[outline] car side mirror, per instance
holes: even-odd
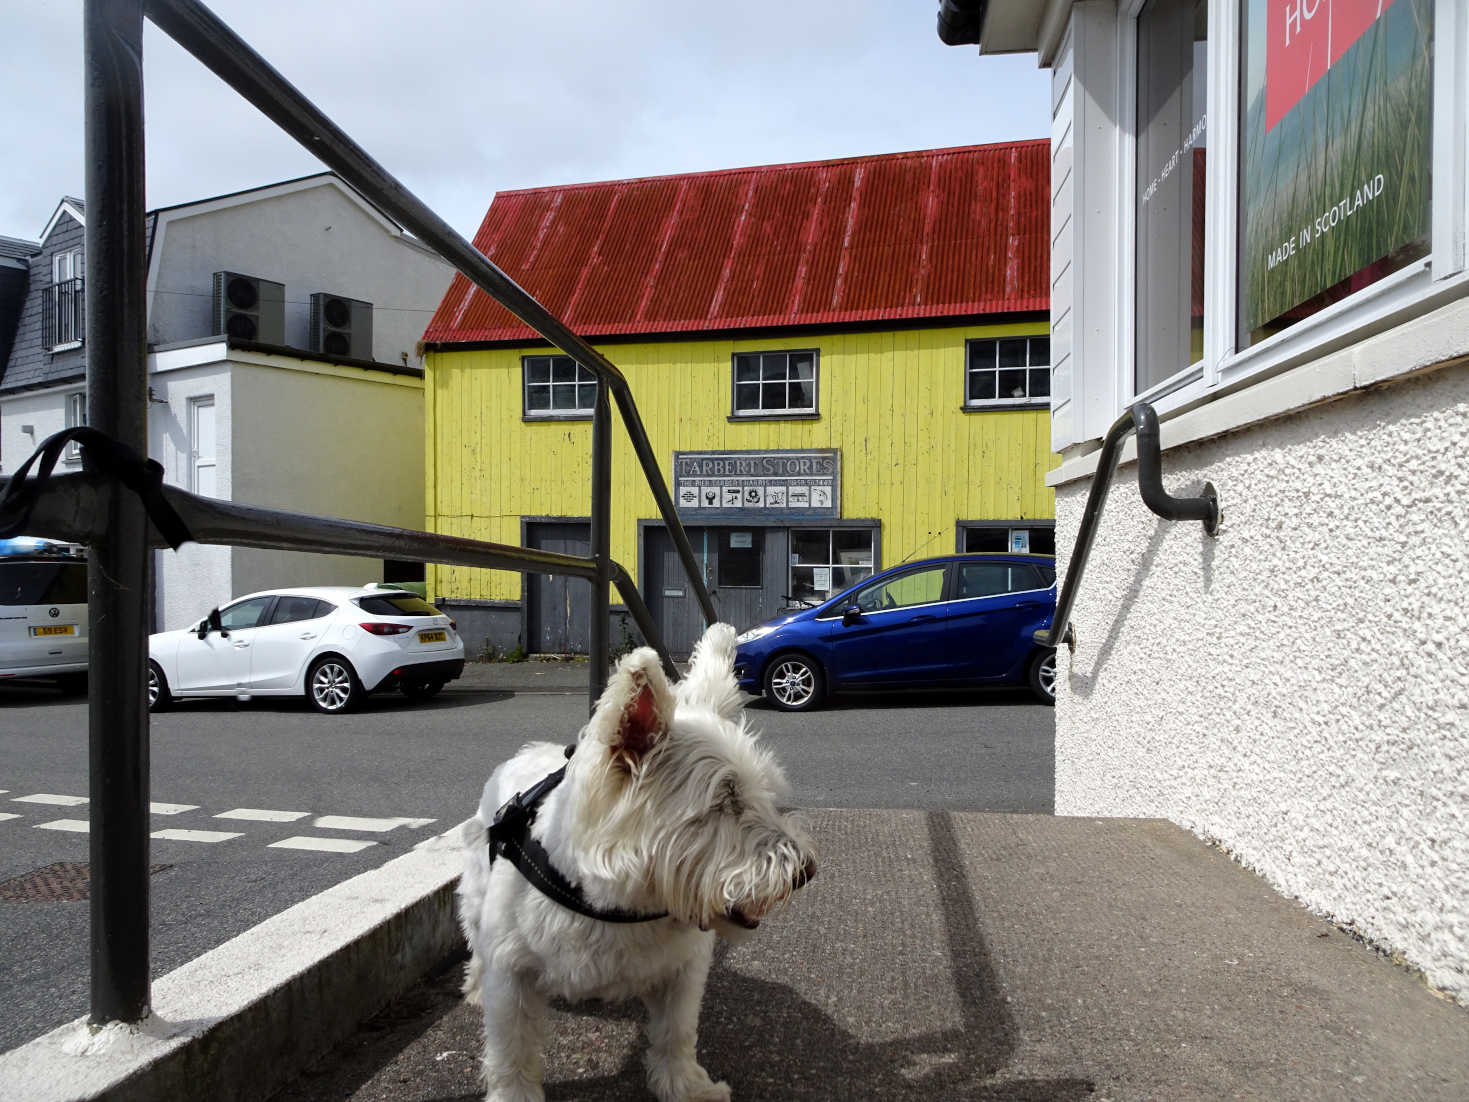
[[[204,639],[210,631],[218,631],[222,638],[227,638],[230,633],[223,628],[219,608],[212,609],[205,620],[201,623],[197,634],[199,639]]]
[[[858,606],[852,605],[845,610],[842,620],[843,626],[852,626],[861,622],[862,618],[862,613]]]

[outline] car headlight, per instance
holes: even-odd
[[[775,627],[771,625],[762,625],[748,630],[738,635],[736,641],[738,645],[746,644],[760,639],[774,631]]]

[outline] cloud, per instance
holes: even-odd
[[[1031,58],[978,59],[972,49],[946,49],[934,33],[933,5],[854,0],[847,4],[752,0],[736,5],[690,5],[667,0],[381,0],[354,6],[335,0],[214,0],[211,8],[385,167],[465,235],[472,236],[495,190],[1042,136],[1049,132],[1048,80]],[[144,42],[149,206],[169,205],[319,171],[320,164],[150,24]],[[0,140],[10,153],[0,194],[0,234],[36,236],[62,193],[83,194],[81,4],[27,0],[6,12],[12,64],[0,73],[0,98],[28,105],[0,120]]]

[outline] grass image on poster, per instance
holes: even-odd
[[[1245,8],[1239,223],[1239,342],[1243,348],[1427,253],[1430,212],[1433,0],[1249,0]]]

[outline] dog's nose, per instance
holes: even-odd
[[[803,886],[815,877],[817,869],[816,863],[814,858],[808,857],[802,867],[797,873],[794,880],[794,887],[799,888]]]

